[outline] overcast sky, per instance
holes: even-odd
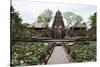
[[[41,2],[37,2],[25,0],[19,0],[21,1],[17,0],[12,0],[12,4],[13,6],[16,10],[17,11],[19,12],[21,17],[22,17],[23,21],[23,23],[30,23],[30,24],[34,22],[35,21],[36,21],[38,15],[46,9],[48,9],[48,8],[53,11],[53,16],[54,16],[56,11],[59,9],[62,13],[62,15],[64,11],[65,12],[69,11],[74,12],[74,13],[83,17],[83,22],[87,22],[90,15],[92,15],[95,11],[96,13],[97,7],[95,5],[91,5],[77,4],[71,4],[65,3],[67,4],[63,3],[51,3]],[[52,25],[53,19],[52,20],[49,25],[50,27]],[[64,18],[64,22],[66,26],[66,22]]]

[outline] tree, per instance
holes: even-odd
[[[31,30],[28,28],[29,24],[27,23],[22,23],[21,26],[21,30],[24,37],[30,37],[31,34]]]
[[[43,17],[42,16],[41,14],[39,17],[38,15],[38,19],[37,19],[40,24],[40,22],[44,23],[45,21]]]
[[[82,21],[82,17],[73,13],[74,12],[64,12],[63,15],[64,13],[64,17],[66,20],[68,25],[67,26],[68,29],[69,27],[72,23],[72,22],[76,23],[74,22],[81,22]]]
[[[76,15],[75,19],[77,23],[78,22],[81,22],[82,21],[82,17],[80,15]]]
[[[21,24],[26,27],[30,24],[27,23],[23,23]]]
[[[47,9],[39,15],[37,20],[38,20],[39,23],[44,23],[47,28],[48,26],[48,25],[52,18],[52,14],[53,12],[49,9]]]
[[[63,13],[64,15],[65,20],[66,19],[68,26],[67,24],[67,29],[70,25],[71,23],[72,25],[72,22],[75,18],[75,14],[71,12],[65,12]]]
[[[17,36],[21,34],[21,25],[22,19],[19,15],[18,11],[15,11],[15,10],[12,5],[10,8],[10,13],[11,19],[10,17],[11,29],[11,37],[16,38],[14,37],[19,37]]]
[[[89,35],[93,37],[90,39],[95,40],[96,40],[96,24],[97,20],[96,22],[97,17],[97,13],[95,12],[94,14],[90,16],[89,21],[90,19],[90,24],[91,28],[89,30]]]
[[[96,14],[97,16],[96,12],[92,15],[91,15],[89,19],[90,19],[91,23],[91,27],[96,27]]]
[[[20,12],[16,11],[15,10],[12,5],[10,9],[11,13],[10,11],[11,19],[11,23],[15,24],[16,25],[21,25],[22,19],[19,15],[19,13]]]

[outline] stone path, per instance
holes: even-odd
[[[47,63],[48,64],[61,64],[68,63],[68,58],[67,60],[66,54],[62,46],[56,46],[52,54]]]

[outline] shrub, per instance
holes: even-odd
[[[80,43],[76,43],[72,46],[70,46],[66,48],[69,55],[74,61],[75,62],[79,62],[92,61],[96,61],[96,44]]]
[[[30,42],[32,43],[28,42],[27,43],[25,42],[16,42],[18,43],[14,43],[10,46],[12,46],[11,51],[11,65],[35,65],[40,64],[40,62],[40,61],[44,59],[46,57],[43,57],[42,56],[42,55],[46,56],[47,52],[47,50],[46,46],[41,43],[34,43]],[[41,57],[42,57],[42,59],[40,59]],[[44,62],[41,62],[41,64],[42,63]]]

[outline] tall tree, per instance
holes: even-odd
[[[82,17],[80,15],[76,15],[75,18],[76,23],[77,22],[81,22],[82,21]]]
[[[97,17],[95,16],[97,16],[96,12],[92,15],[91,15],[89,19],[90,19],[91,23],[91,27],[96,27],[96,21]]]
[[[72,12],[65,12],[63,13],[65,20],[66,18],[67,24],[67,29],[70,25],[71,23],[72,25],[72,22],[75,18],[75,14]]]
[[[38,20],[39,23],[44,23],[46,27],[47,25],[47,28],[50,21],[51,21],[53,12],[49,9],[47,9],[39,15],[37,20]]]
[[[22,20],[21,17],[20,17],[18,12],[16,11],[15,10],[12,5],[10,8],[10,13],[11,19],[10,17],[11,28],[11,32],[12,34],[10,35],[14,35],[11,37],[17,37],[20,33],[21,35],[20,31],[21,33],[21,24]]]
[[[14,11],[16,10],[12,7],[14,6],[11,6],[10,11],[11,19],[11,23],[15,24],[16,25],[21,25],[22,19],[19,15],[19,12],[18,11]]]
[[[74,23],[77,22],[81,22],[82,21],[82,17],[73,13],[74,12],[64,12],[63,14],[65,19],[66,19],[68,25],[67,26],[68,29],[70,25],[74,22]]]
[[[91,24],[90,22],[91,28],[89,29],[89,33],[91,37],[92,35],[95,39],[96,41],[96,25],[97,19],[96,21],[97,17],[97,13],[95,12],[94,14],[90,16],[90,19],[89,17]]]

